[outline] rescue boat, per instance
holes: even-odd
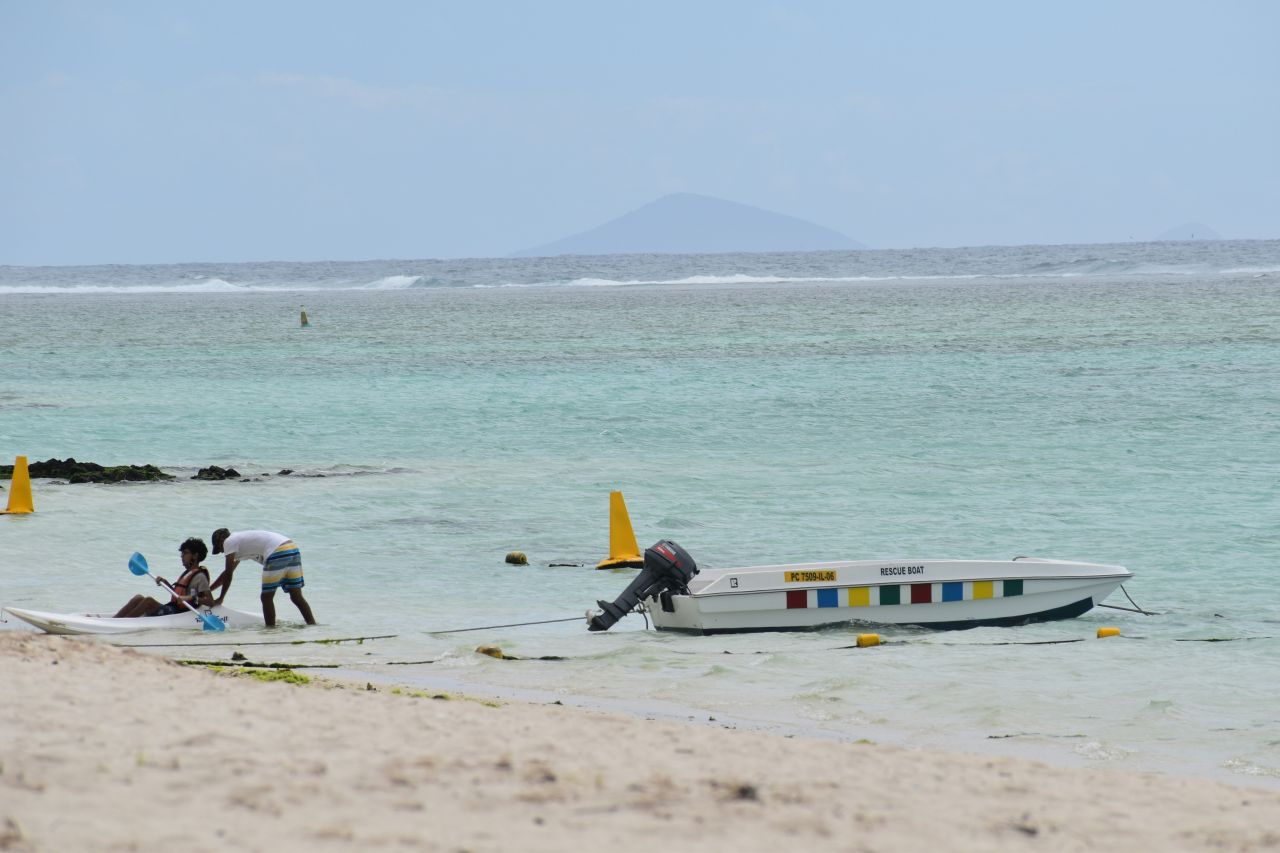
[[[643,570],[614,602],[598,601],[599,610],[588,614],[588,628],[593,631],[606,630],[629,612],[644,611],[657,629],[702,634],[813,629],[848,623],[919,626],[936,629],[959,629],[983,626],[1009,626],[1077,617],[1096,606],[1133,575],[1124,566],[1021,556],[1006,560],[914,559],[853,560],[699,570],[693,558],[678,544],[664,539],[644,551]]]

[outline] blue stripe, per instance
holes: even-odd
[[[272,553],[264,564],[264,569],[276,569],[300,564],[300,552],[297,548],[286,551],[280,551]]]
[[[942,601],[963,601],[963,582],[944,582],[942,592]]]
[[[838,589],[817,589],[817,597],[818,607],[838,607]]]

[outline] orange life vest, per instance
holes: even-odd
[[[196,574],[203,572],[208,579],[208,571],[204,566],[199,566],[195,569],[186,573],[177,581],[173,585],[173,594],[171,598],[171,603],[177,606],[181,606],[180,598],[188,594],[188,590]],[[192,602],[193,605],[198,606],[199,602]]]

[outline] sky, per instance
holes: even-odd
[[[1200,222],[1227,239],[1280,239],[1280,4],[1269,0],[1005,2],[759,2],[755,0],[306,2],[131,2],[0,0],[0,265],[403,259],[501,256],[592,228],[672,192],[701,193],[813,221],[874,248],[1117,242],[1152,239],[1186,222]]]

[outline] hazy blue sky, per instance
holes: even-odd
[[[1280,2],[1201,2],[621,2],[47,2],[0,0],[0,264],[407,258],[501,255],[579,232],[676,190],[708,194],[815,221],[875,248],[1148,240],[1191,219],[1229,238],[1280,238]]]

